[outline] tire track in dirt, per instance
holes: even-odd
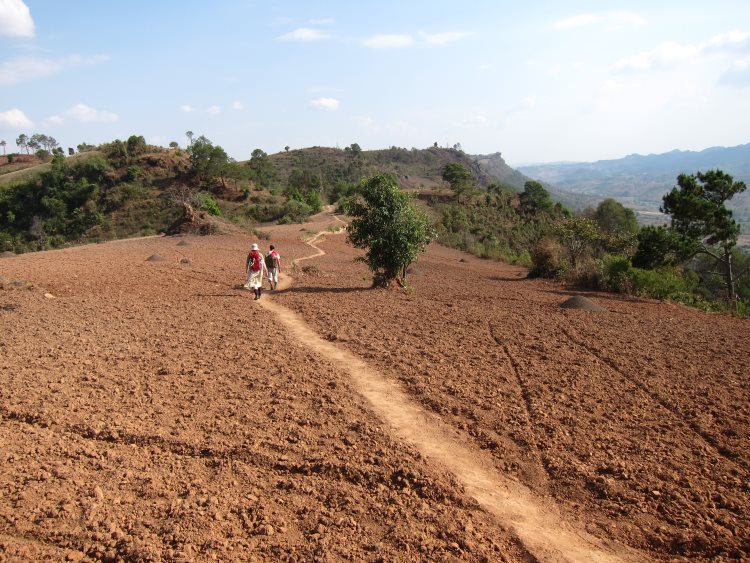
[[[509,347],[497,336],[491,323],[488,323],[488,330],[491,338],[504,352],[514,372],[518,389],[524,406],[526,418],[525,422],[532,439],[531,445],[535,464],[540,468],[545,480],[545,487],[547,487],[550,479],[550,475],[544,462],[536,441],[536,435],[533,428],[534,420],[539,419],[535,414],[528,387],[522,377],[517,361],[510,351]]]
[[[680,421],[699,438],[720,456],[727,461],[745,470],[750,469],[742,460],[737,458],[733,453],[716,444],[716,438],[704,430],[695,422],[690,420],[682,413],[656,392],[652,390],[644,383],[635,377],[632,377],[618,366],[616,362],[610,358],[599,353],[574,335],[564,327],[559,327],[560,331],[574,344],[581,348],[586,352],[604,363],[619,375],[622,379],[638,388],[654,401]]]
[[[413,403],[397,384],[387,380],[358,357],[322,338],[294,312],[270,300],[260,300],[259,304],[277,318],[299,342],[349,373],[357,390],[369,402],[375,413],[390,425],[397,437],[414,445],[422,454],[443,466],[461,482],[469,496],[473,497],[482,507],[512,529],[529,552],[540,561],[590,561],[607,562],[644,560],[643,556],[624,546],[602,541],[581,530],[575,529],[563,520],[555,506],[535,495],[523,485],[498,473],[489,457],[465,445],[469,440],[446,424],[439,418]],[[324,255],[325,251],[315,245],[326,233],[319,233],[307,242],[317,253],[294,260],[294,264]],[[294,281],[286,276],[284,288]]]

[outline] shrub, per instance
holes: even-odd
[[[565,251],[562,246],[556,239],[549,237],[543,237],[534,248],[531,255],[532,267],[529,273],[530,277],[537,277],[554,278],[559,277],[569,270],[569,264],[567,260]]]
[[[605,255],[601,261],[601,273],[600,288],[623,293],[632,293],[633,287],[631,275],[632,267],[630,261],[627,257],[618,255]]]
[[[633,267],[630,272],[633,288],[633,293],[658,299],[672,299],[688,303],[692,301],[692,291],[696,284],[696,280],[691,277],[681,275],[678,271],[669,269],[653,270],[646,270]]]
[[[136,181],[139,177],[141,173],[141,170],[139,166],[134,165],[128,167],[124,177],[126,181],[131,182]]]
[[[205,194],[200,197],[200,206],[208,213],[213,216],[221,216],[221,211],[216,201],[209,195]]]

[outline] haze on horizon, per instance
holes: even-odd
[[[522,5],[485,1],[467,4],[462,12],[453,1],[362,3],[248,2],[237,0],[109,3],[96,5],[48,0],[0,0],[0,137],[13,153],[18,134],[46,133],[66,147],[141,134],[152,144],[186,143],[185,131],[206,135],[242,161],[257,147],[271,153],[289,147],[360,145],[363,149],[460,145],[470,154],[501,152],[510,164],[559,161],[586,161],[747,143],[750,129],[750,3],[739,0],[646,2],[532,1]]]

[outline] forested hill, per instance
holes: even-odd
[[[293,174],[305,173],[316,176],[324,184],[332,185],[339,181],[356,182],[362,177],[380,173],[388,173],[395,177],[401,186],[407,189],[434,189],[447,186],[442,179],[442,172],[446,164],[458,163],[470,170],[478,186],[483,187],[498,180],[489,173],[471,156],[459,150],[448,148],[431,147],[426,149],[392,147],[388,149],[364,151],[356,143],[344,149],[325,147],[313,147],[286,151],[269,155],[270,159],[277,171],[277,180],[285,185]],[[511,184],[515,189],[524,188],[522,184]]]

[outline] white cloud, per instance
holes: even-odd
[[[673,67],[686,62],[694,60],[701,56],[716,54],[730,54],[738,52],[750,52],[750,32],[742,32],[734,30],[729,32],[717,35],[707,41],[694,44],[682,44],[674,42],[665,42],[659,45],[654,49],[621,59],[614,64],[614,71],[639,71]]]
[[[580,14],[554,22],[551,27],[557,30],[565,30],[596,25],[603,25],[610,29],[636,25],[643,25],[647,23],[645,19],[640,15],[634,12],[618,11],[611,11],[613,12]]]
[[[332,98],[322,97],[317,99],[310,102],[311,105],[316,108],[328,111],[336,111],[339,107],[339,100]]]
[[[108,55],[98,55],[90,57],[83,57],[79,55],[72,55],[62,59],[55,59],[21,58],[3,62],[0,66],[0,84],[10,85],[25,81],[58,73],[68,67],[72,67],[84,65],[96,64],[110,59]]]
[[[14,108],[4,112],[0,112],[0,127],[6,127],[18,129],[31,127],[35,124],[26,116],[22,110]]]
[[[231,105],[232,109],[237,110],[242,110],[245,108],[244,104],[241,103],[243,102],[237,101],[233,101]]]
[[[738,30],[733,30],[728,32],[721,34],[715,36],[709,40],[699,45],[701,50],[708,53],[715,52],[731,52],[735,51],[744,52],[750,52],[750,32],[741,32]]]
[[[33,37],[35,32],[35,27],[28,8],[22,0],[0,0],[0,36],[21,37]]]
[[[536,107],[537,101],[537,97],[532,95],[533,96],[528,96],[523,99],[522,104],[525,109],[532,109]]]
[[[408,47],[413,44],[413,39],[411,35],[398,35],[394,34],[390,35],[386,34],[379,34],[370,37],[364,40],[363,44],[368,47],[375,48],[399,48]]]
[[[432,46],[444,45],[458,41],[473,34],[466,32],[446,32],[434,34],[425,33],[420,31],[420,35],[426,44]]]
[[[750,87],[750,57],[746,58],[747,59],[734,61],[730,67],[721,75],[719,82],[721,85],[739,88]]]
[[[221,113],[221,107],[217,105],[213,105],[207,108],[207,112],[212,115],[217,115]]]
[[[68,119],[81,122],[102,123],[109,123],[117,121],[120,117],[116,114],[108,111],[97,110],[83,103],[79,103],[68,109],[61,115],[56,115],[52,116],[46,120],[49,124],[61,125]]]
[[[190,113],[194,111],[194,109],[191,105],[187,104],[184,104],[180,106],[180,110],[183,112],[188,113]]]
[[[299,28],[276,38],[277,40],[288,41],[299,41],[306,42],[322,40],[330,38],[330,35],[323,31],[312,28]]]

